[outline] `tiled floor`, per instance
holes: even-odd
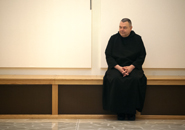
[[[185,120],[143,120],[139,119],[135,121],[119,121],[111,119],[0,119],[0,130],[185,130]]]

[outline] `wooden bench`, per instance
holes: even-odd
[[[103,76],[76,76],[48,75],[0,75],[0,85],[19,85],[17,84],[31,85],[48,84],[52,85],[52,114],[50,115],[0,115],[0,119],[7,118],[16,118],[20,119],[27,118],[34,118],[41,119],[45,118],[49,119],[54,118],[114,118],[117,116],[113,115],[96,115],[92,114],[88,115],[77,115],[65,114],[59,115],[58,112],[58,85],[102,85],[103,83]],[[185,85],[185,76],[147,76],[147,85]],[[142,115],[139,113],[136,114],[137,118],[152,119],[185,119],[185,115]]]

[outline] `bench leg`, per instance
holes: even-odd
[[[58,84],[52,84],[52,115],[58,115]]]

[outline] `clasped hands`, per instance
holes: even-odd
[[[120,71],[123,75],[123,77],[128,76],[132,71],[135,67],[134,65],[126,66],[123,67],[119,65],[116,65],[115,68]]]

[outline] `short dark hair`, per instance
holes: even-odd
[[[132,26],[132,23],[130,19],[128,18],[124,18],[120,21],[123,22],[127,22],[131,25],[129,26]]]

